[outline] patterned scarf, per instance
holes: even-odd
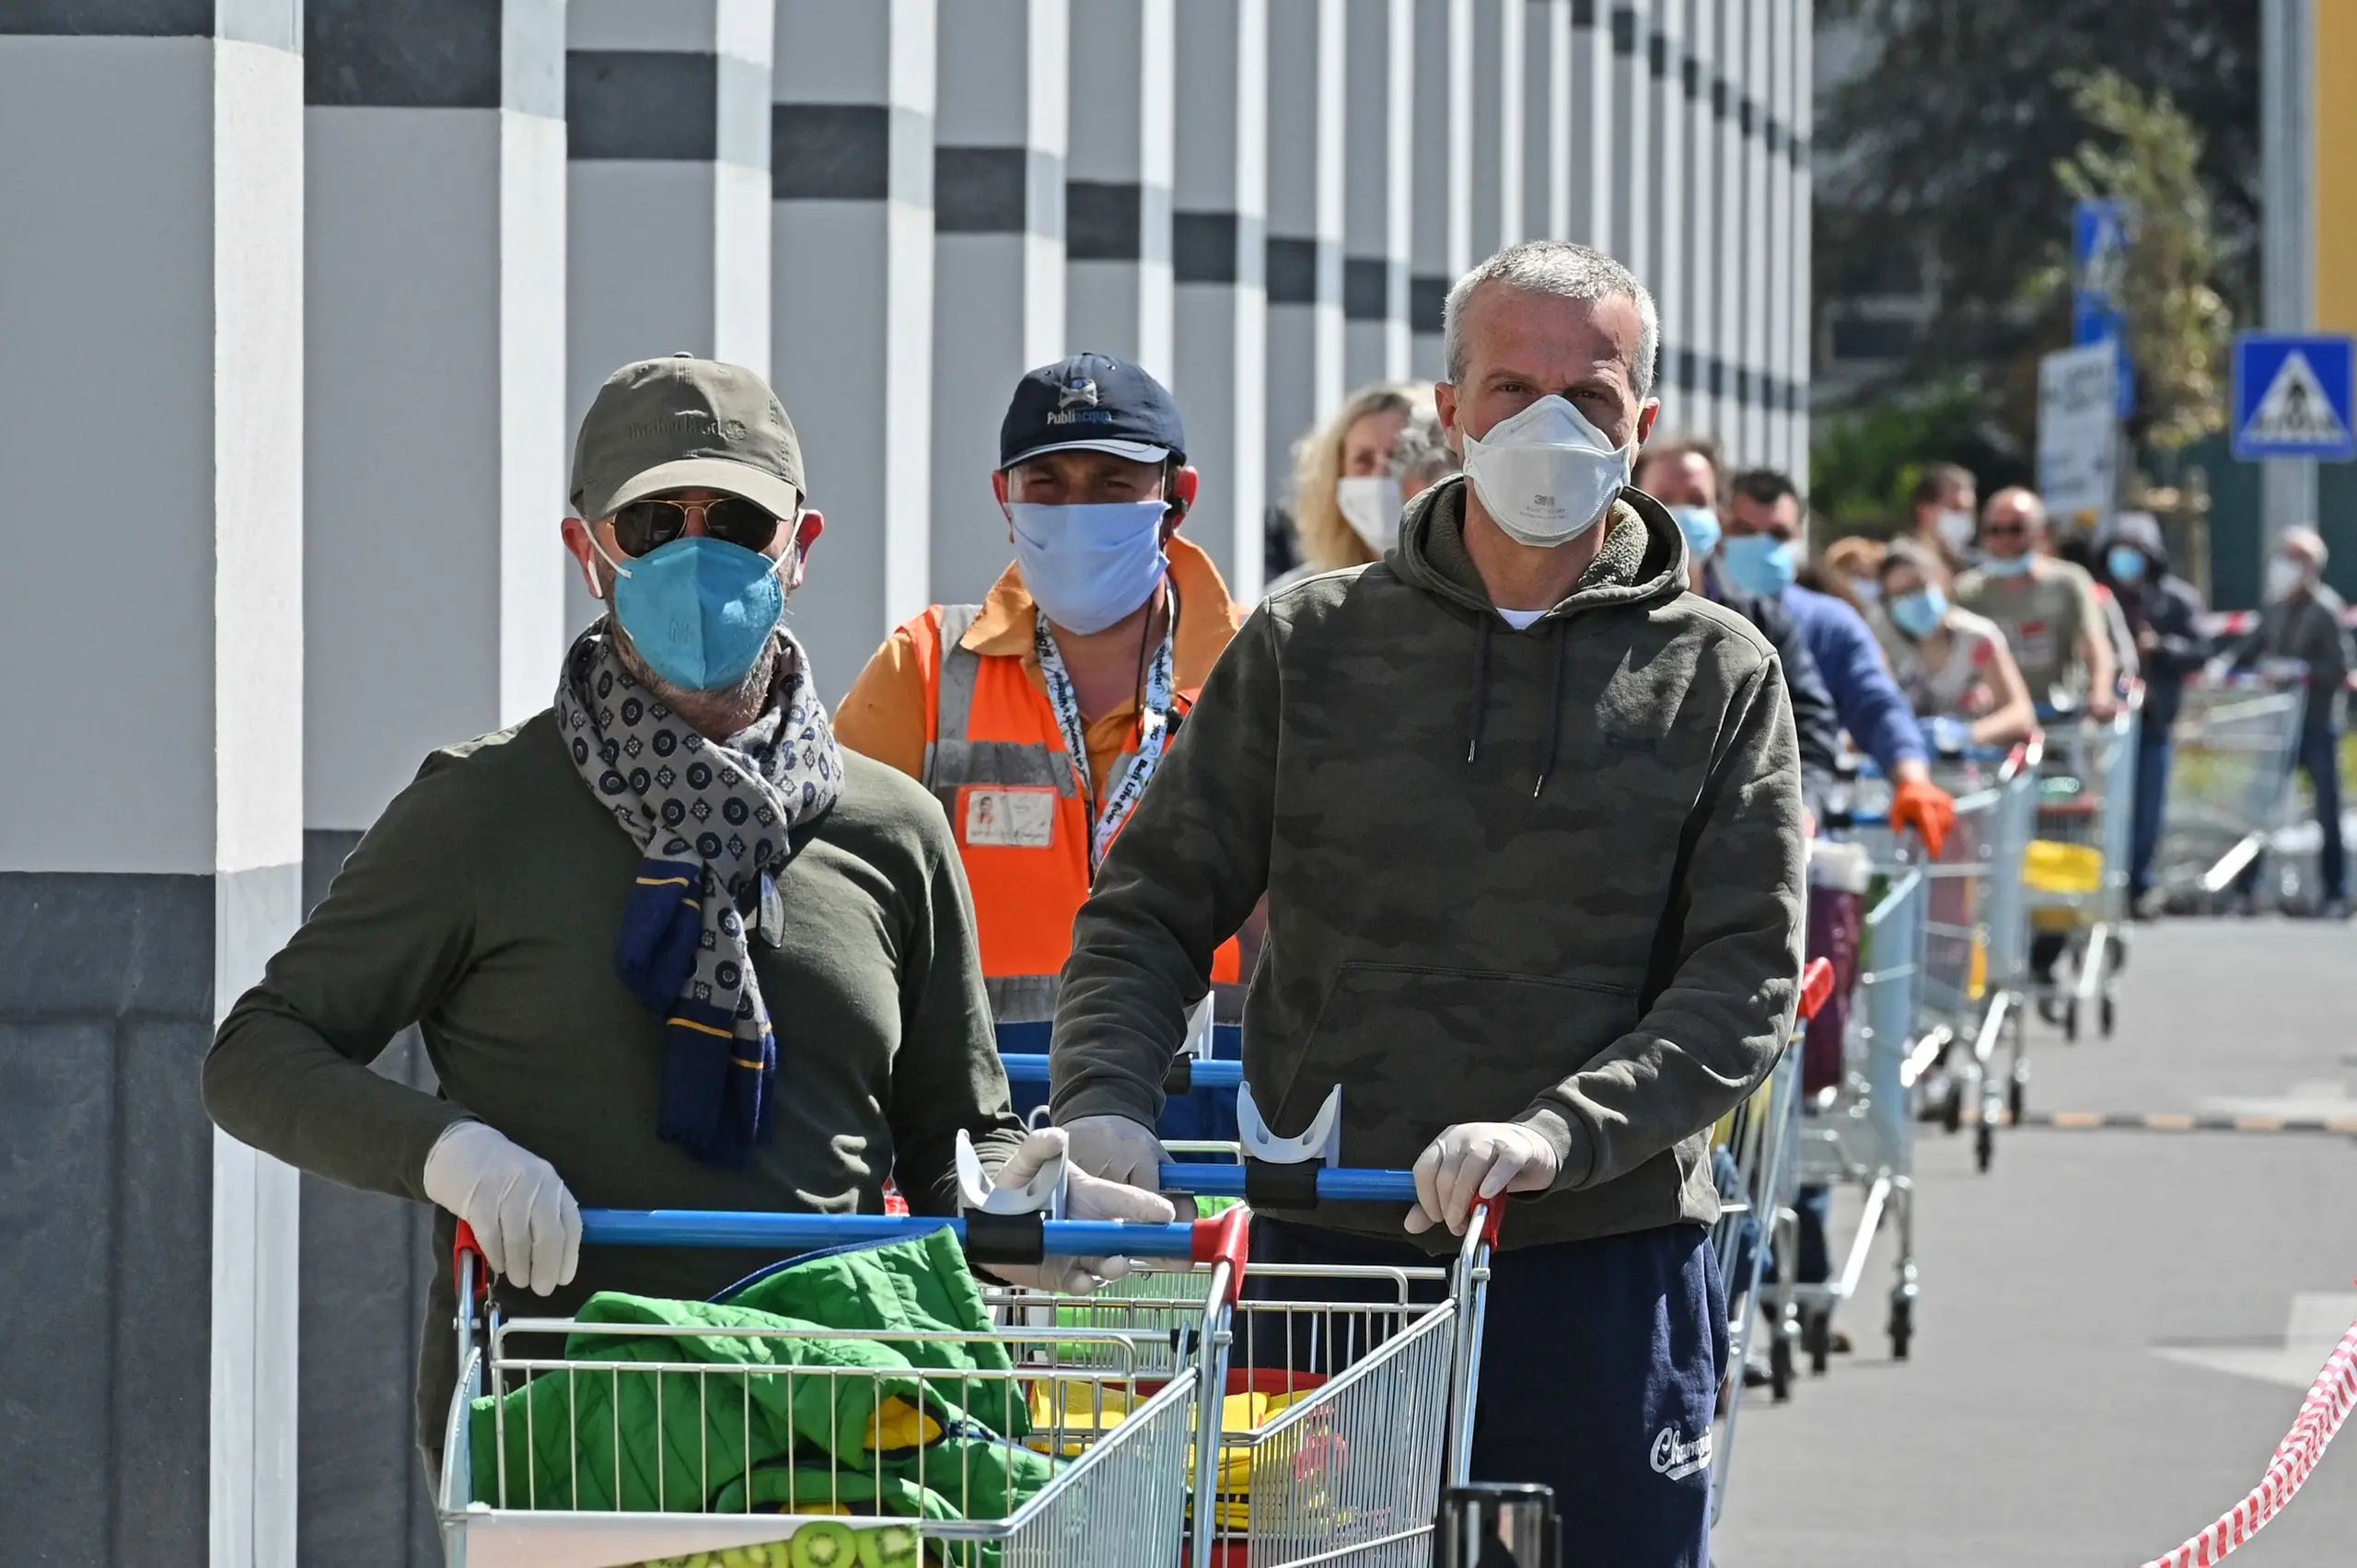
[[[618,971],[635,997],[666,1019],[659,1135],[713,1164],[742,1167],[770,1131],[776,1074],[776,1040],[750,958],[748,912],[761,910],[765,941],[777,944],[775,879],[787,864],[789,830],[822,817],[842,792],[842,757],[799,643],[782,630],[786,656],[765,711],[754,725],[725,744],[710,740],[679,719],[625,668],[602,620],[584,633],[569,651],[555,701],[558,724],[581,779],[644,852],[615,951]]]

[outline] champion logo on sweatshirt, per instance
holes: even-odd
[[[1706,1469],[1711,1460],[1712,1433],[1706,1428],[1692,1443],[1679,1443],[1676,1425],[1663,1427],[1654,1439],[1650,1453],[1651,1469],[1667,1480],[1678,1481]]]

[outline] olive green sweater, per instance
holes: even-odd
[[[641,853],[580,781],[546,711],[518,727],[435,753],[355,849],[320,905],[226,1018],[204,1068],[204,1100],[216,1123],[238,1139],[340,1183],[422,1201],[424,1157],[451,1121],[473,1116],[553,1163],[583,1207],[878,1211],[890,1176],[917,1213],[955,1213],[954,1139],[965,1128],[994,1162],[1019,1138],[988,1018],[968,891],[944,814],[918,784],[847,751],[843,794],[829,814],[793,834],[794,858],[779,884],[786,916],[781,947],[756,933],[751,951],[779,1043],[775,1132],[742,1171],[707,1166],[656,1136],[663,1024],[627,992],[614,970],[614,941]],[[573,1283],[530,1311],[569,1310],[598,1290],[702,1298],[771,1259],[733,1252],[590,1248]],[[450,1384],[449,1218],[437,1228],[437,1281],[428,1307],[420,1392],[423,1434],[435,1446]],[[367,1064],[411,1023],[419,1024],[444,1097],[426,1095],[370,1072]]]

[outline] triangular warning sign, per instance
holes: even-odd
[[[2244,439],[2254,444],[2330,447],[2346,443],[2348,432],[2305,354],[2295,348],[2288,352],[2276,375],[2260,400],[2244,433]]]

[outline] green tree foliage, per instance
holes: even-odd
[[[1920,389],[1978,375],[1987,413],[2022,452],[2034,446],[2036,354],[2067,341],[2067,305],[2036,286],[2067,256],[2072,196],[2058,168],[2073,163],[2090,130],[2077,98],[2086,83],[2107,68],[2150,98],[2164,96],[2202,134],[2193,167],[2212,209],[2221,293],[2243,315],[2256,296],[2258,0],[1818,0],[1818,30],[1853,29],[1869,59],[1821,96],[1817,131],[1817,288],[1820,299],[1929,282],[1935,308],[1919,356],[1901,379]]]
[[[1896,395],[1817,420],[1810,475],[1811,509],[1833,522],[1835,534],[1890,534],[1911,517],[1910,494],[1925,464],[1935,460],[1959,463],[1974,471],[1987,492],[2007,483],[2027,482],[2032,475],[2002,432],[1992,428],[1983,410],[1988,391],[1978,380],[1961,378]]]
[[[2131,434],[2172,452],[2224,427],[2223,382],[2232,327],[2227,307],[2212,284],[2219,261],[2209,198],[2198,170],[2204,137],[2164,91],[2147,96],[2117,73],[2105,69],[2076,83],[2074,100],[2084,117],[2107,138],[2085,141],[2056,168],[2057,181],[2073,198],[2118,198],[2132,215],[2120,291],[2136,377],[2137,408]],[[2049,273],[2049,287],[2068,288],[2068,278]]]

